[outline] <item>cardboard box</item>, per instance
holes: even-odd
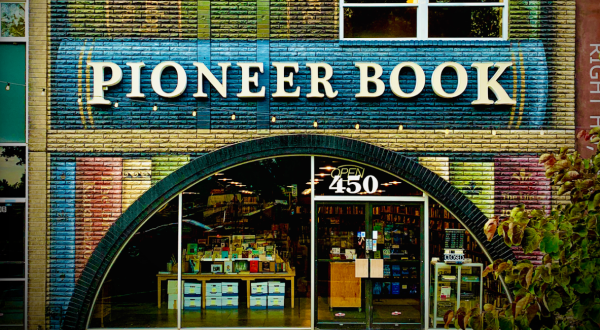
[[[278,296],[284,296],[285,294],[285,282],[272,281],[268,281],[268,292],[271,297],[271,295]]]
[[[167,283],[167,294],[178,294],[177,287],[177,280],[168,280]],[[182,287],[183,289],[185,283],[183,280],[182,283]]]
[[[251,295],[254,296],[266,296],[268,293],[268,286],[267,282],[255,282],[251,283]]]
[[[222,296],[236,296],[238,295],[239,285],[237,282],[222,282],[221,285],[221,292]]]
[[[258,273],[259,271],[259,261],[257,260],[251,260],[250,263],[250,273]]]
[[[221,309],[221,298],[223,297],[209,297],[207,294],[206,300],[206,304],[205,308],[208,309]]]
[[[201,296],[202,292],[202,284],[200,283],[185,283],[184,288],[184,296],[188,297]]]
[[[222,289],[221,284],[220,282],[216,282],[214,283],[206,283],[206,296],[208,297],[210,296],[215,297],[220,297],[222,293]]]
[[[238,301],[239,303],[238,297],[221,297],[221,308],[228,309],[237,309],[238,307]]]
[[[177,309],[177,294],[168,294],[168,309]]]
[[[267,298],[268,304],[268,308],[271,309],[283,309],[284,307],[284,297],[282,296],[268,296]]]
[[[251,296],[250,299],[250,309],[266,309],[267,307],[267,297],[265,296]]]
[[[192,310],[199,310],[201,309],[202,299],[201,297],[184,297],[184,304],[183,308],[185,309]]]

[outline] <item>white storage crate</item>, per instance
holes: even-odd
[[[200,283],[185,283],[184,288],[184,295],[187,296],[191,297],[196,296],[201,296],[202,292],[202,284]]]
[[[221,297],[221,308],[224,308],[237,309],[239,304],[238,297],[224,296],[225,297]]]
[[[206,283],[206,296],[209,297],[211,296],[216,297],[220,297],[222,293],[222,289],[221,284],[220,282],[216,283]]]
[[[168,309],[177,309],[177,294],[168,294]]]
[[[271,295],[267,297],[268,301],[268,308],[271,309],[283,309],[284,307],[284,296],[271,296]]]
[[[266,309],[267,307],[267,297],[265,296],[251,296],[250,299],[250,309]]]
[[[259,295],[257,296],[263,295],[267,295],[268,293],[268,287],[267,282],[255,282],[251,283],[251,295]]]
[[[222,296],[236,296],[238,295],[239,285],[237,282],[222,282],[221,285],[221,290]]]
[[[208,309],[220,309],[221,307],[221,297],[209,297],[207,294],[206,300],[206,304],[205,308]]]
[[[268,283],[268,291],[269,295],[277,295],[284,296],[285,294],[285,282],[271,281],[269,282]]]
[[[202,298],[200,297],[184,297],[184,304],[183,308],[186,309],[192,309],[190,310],[199,309],[197,310],[201,309],[202,302]]]

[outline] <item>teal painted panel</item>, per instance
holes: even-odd
[[[25,44],[12,44],[0,43],[0,81],[6,81],[12,83],[8,92],[5,88],[7,83],[0,83],[0,143],[22,143],[26,142],[26,91],[25,86],[19,86],[14,84],[26,85],[26,49]]]

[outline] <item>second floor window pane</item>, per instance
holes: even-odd
[[[346,7],[344,10],[344,38],[415,38],[417,34],[417,11],[416,7],[398,7],[394,8],[384,7],[373,8],[357,7],[350,8]]]
[[[429,38],[500,38],[502,35],[502,7],[429,7]]]

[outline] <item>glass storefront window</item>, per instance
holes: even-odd
[[[25,203],[0,203],[0,216],[2,220],[3,229],[0,232],[0,273],[3,278],[23,278],[25,273]]]
[[[150,218],[130,240],[111,269],[98,295],[89,327],[233,328],[238,327],[265,328],[271,327],[318,328],[369,328],[419,327],[426,322],[435,327],[443,326],[439,321],[446,309],[469,308],[485,303],[502,303],[503,290],[498,284],[481,278],[482,269],[487,265],[487,258],[470,235],[444,207],[432,201],[418,189],[392,174],[352,161],[325,157],[289,156],[249,162],[223,170],[189,187]],[[447,239],[462,233],[465,263],[461,265],[445,262]],[[178,272],[182,280],[178,286]]]

